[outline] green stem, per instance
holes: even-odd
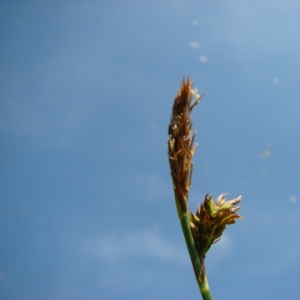
[[[192,235],[190,230],[188,214],[184,212],[181,216],[180,221],[183,233],[190,257],[193,267],[197,282],[198,282],[199,287],[200,289],[200,284],[202,280],[202,272],[201,263],[197,253]]]
[[[202,282],[202,284],[200,288],[201,294],[203,299],[206,300],[213,300],[213,299],[210,292],[209,286],[207,281],[207,277],[205,276],[204,275]],[[204,260],[203,263],[204,265]]]
[[[204,263],[204,258],[199,259],[198,253],[197,253],[190,227],[189,220],[189,216],[187,211],[183,212],[181,211],[179,206],[176,201],[176,204],[181,226],[185,240],[188,250],[193,267],[198,286],[202,296],[203,300],[212,300],[212,298],[209,287],[206,275]],[[175,196],[176,200],[177,200],[176,194]]]

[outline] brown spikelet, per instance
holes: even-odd
[[[227,201],[225,198],[225,193],[219,196],[215,203],[211,196],[207,194],[203,203],[199,206],[195,215],[191,213],[190,225],[195,244],[199,257],[204,257],[207,251],[208,251],[212,244],[220,240],[223,232],[225,230],[226,226],[235,223],[235,219],[243,219],[235,212],[241,208],[234,206],[242,201],[242,197],[240,196],[234,199]]]
[[[192,110],[200,100],[201,96],[197,94],[197,90],[192,90],[192,81],[188,78],[186,81],[183,79],[181,87],[174,100],[174,102],[171,119],[168,132],[168,151],[171,174],[173,181],[173,186],[176,198],[176,202],[179,207],[181,212],[187,211],[188,192],[191,185],[191,180],[193,167],[192,158],[195,152],[197,145],[194,145],[194,139],[195,133],[192,132],[192,122],[190,116]]]

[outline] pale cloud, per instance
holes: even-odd
[[[165,237],[155,230],[140,230],[123,234],[118,233],[111,235],[111,234],[95,237],[86,242],[84,249],[84,251],[89,253],[95,259],[100,259],[108,263],[115,263],[121,260],[134,258],[135,259],[146,257],[151,257],[165,262],[183,265],[189,263],[188,255],[187,251],[183,251],[183,247],[179,248],[173,244]]]
[[[177,246],[155,229],[150,230],[138,230],[122,235],[118,233],[111,235],[111,234],[90,238],[85,244],[83,251],[89,254],[87,255],[93,259],[99,259],[107,263],[112,264],[129,259],[153,258],[168,263],[187,266],[191,263],[183,239],[181,240],[182,244],[181,246]],[[233,243],[233,239],[227,233],[222,236],[221,240],[212,246],[207,255],[207,262],[210,268],[215,268],[230,255],[230,250]]]
[[[213,271],[214,270],[225,260],[230,256],[230,252],[232,248],[233,244],[233,237],[228,234],[228,232],[224,232],[221,238],[221,240],[216,243],[212,245],[207,254],[206,258],[206,262],[207,268]]]
[[[235,55],[241,54],[244,58],[246,53],[250,52],[252,56],[254,52],[259,52],[260,56],[270,55],[270,51],[280,53],[293,52],[297,55],[297,39],[295,39],[294,25],[297,20],[298,16],[297,12],[300,8],[300,3],[297,1],[286,2],[288,1],[265,1],[260,3],[258,11],[257,7],[257,3],[252,1],[228,1],[224,6],[225,14],[219,15],[221,23],[227,24],[226,30],[216,22],[217,27],[213,28],[214,34],[219,34],[221,38],[229,42],[230,44],[235,45],[235,49],[240,50],[235,52]],[[277,14],[281,16],[279,20],[275,18],[266,22],[266,17],[272,14]],[[205,21],[211,25],[211,21],[208,15]]]
[[[201,46],[201,44],[196,42],[189,42],[189,47],[196,49],[199,49]]]
[[[287,272],[297,264],[300,262],[300,239],[297,238],[298,229],[300,225],[300,214],[296,211],[288,215],[288,217],[282,217],[286,213],[282,212],[280,215],[264,210],[259,211],[255,210],[256,217],[253,223],[258,224],[259,228],[252,226],[251,232],[256,232],[257,249],[264,249],[268,243],[268,246],[274,250],[267,253],[257,250],[256,255],[244,270],[249,272],[251,274],[259,274],[260,277],[267,278],[276,276]],[[282,199],[273,199],[274,203]],[[250,231],[245,233],[250,235]]]

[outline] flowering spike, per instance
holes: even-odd
[[[197,105],[201,98],[197,91],[192,89],[192,83],[189,77],[186,81],[183,79],[181,87],[174,100],[172,114],[168,132],[169,136],[168,141],[168,149],[169,161],[173,183],[173,188],[177,199],[176,203],[179,208],[181,213],[187,211],[187,205],[189,189],[191,185],[191,180],[193,167],[192,158],[195,152],[197,145],[194,145],[194,139],[195,135],[192,131],[192,122],[190,116],[192,109]]]
[[[242,201],[241,195],[238,197],[229,201],[226,201],[225,196],[227,194],[221,194],[217,199],[215,203],[211,196],[207,194],[203,203],[198,209],[195,217],[191,212],[191,220],[192,226],[198,227],[192,231],[193,236],[198,254],[200,257],[204,257],[206,253],[209,249],[212,244],[220,240],[222,234],[225,229],[226,225],[235,223],[235,219],[243,218],[235,213],[241,207],[234,207],[234,205]]]
[[[212,300],[210,290],[208,285],[204,262],[205,256],[212,244],[220,240],[226,225],[233,224],[235,220],[242,217],[236,214],[240,207],[235,207],[241,200],[241,196],[229,201],[225,199],[225,193],[220,195],[215,202],[209,194],[206,195],[203,203],[198,205],[196,213],[194,214],[188,210],[188,198],[192,180],[193,164],[192,159],[198,145],[194,143],[195,135],[192,131],[192,122],[190,116],[193,109],[203,97],[198,94],[197,89],[193,89],[191,81],[189,77],[187,80],[183,80],[179,91],[174,100],[171,119],[168,129],[168,155],[173,185],[176,206],[181,226],[193,267],[196,279],[203,299],[208,300]]]

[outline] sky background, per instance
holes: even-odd
[[[210,249],[206,262],[209,283],[215,300],[299,299],[300,257],[300,161],[299,157],[300,105],[300,1],[177,1],[0,1],[0,126],[1,142],[0,167],[0,299],[74,300],[80,299],[201,299],[176,214],[167,155],[167,130],[173,101],[183,77],[190,75],[195,87],[205,96],[192,115],[198,148],[194,158],[193,184],[190,193],[189,206],[194,212],[208,191],[214,198],[227,191],[228,199],[243,195],[240,213],[245,219],[226,229],[221,241]]]

